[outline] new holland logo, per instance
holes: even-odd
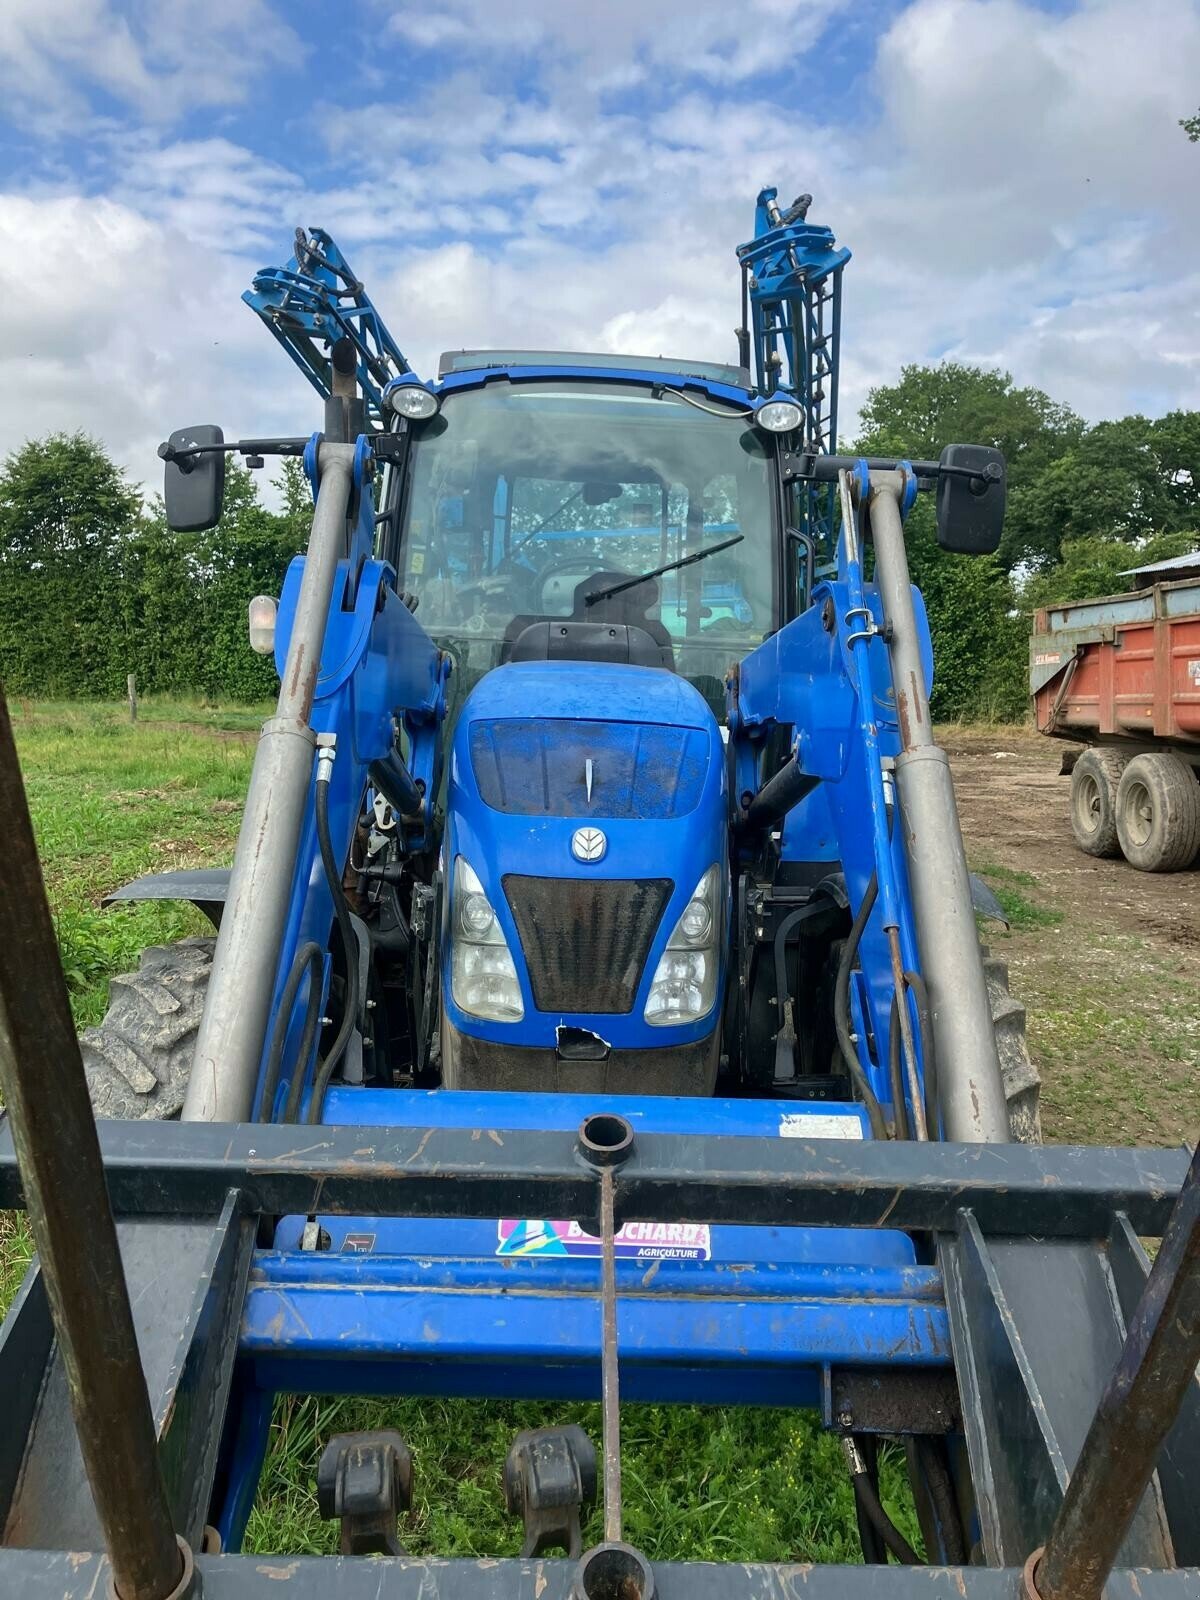
[[[571,839],[571,850],[577,860],[587,863],[597,862],[603,858],[607,847],[607,840],[605,835],[599,828],[585,827],[576,830]]]

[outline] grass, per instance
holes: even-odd
[[[41,705],[13,708],[14,726],[50,902],[77,1022],[82,1026],[99,1022],[105,1009],[109,976],[135,966],[141,948],[209,929],[199,912],[171,903],[141,903],[102,909],[104,895],[144,873],[230,862],[253,753],[250,739],[223,736],[216,723],[191,723],[204,708],[160,703],[133,728],[126,713],[103,707]]]
[[[1011,928],[1034,928],[1058,926],[1063,920],[1063,913],[1056,908],[1045,906],[1024,891],[1037,887],[1037,880],[1032,874],[993,863],[977,865],[976,872],[988,881],[1004,911]]]
[[[860,1561],[851,1490],[837,1440],[822,1431],[813,1412],[629,1405],[621,1407],[625,1537],[654,1559]],[[501,1468],[517,1429],[577,1421],[596,1442],[601,1437],[598,1405],[503,1404],[430,1399],[385,1403],[309,1398],[280,1401],[257,1505],[248,1526],[245,1548],[256,1553],[335,1552],[336,1528],[317,1513],[314,1480],[319,1451],[333,1433],[360,1428],[397,1427],[414,1450],[415,1505],[402,1533],[405,1546],[415,1554],[500,1556],[520,1554],[520,1526],[504,1510]],[[911,1543],[920,1544],[900,1451],[893,1447],[884,1451],[880,1482],[885,1503]],[[598,1513],[585,1530],[585,1545],[603,1537]]]
[[[254,746],[244,735],[261,723],[264,711],[212,707],[199,702],[148,701],[131,727],[125,708],[39,703],[10,707],[76,1019],[81,1028],[101,1020],[110,975],[135,967],[140,949],[208,928],[192,908],[147,904],[101,909],[105,894],[142,873],[230,861]],[[622,1408],[626,1535],[655,1559],[859,1561],[850,1483],[837,1444],[808,1412],[740,1408],[641,1407]],[[337,1533],[317,1512],[314,1477],[321,1450],[332,1433],[360,1428],[398,1427],[414,1450],[417,1501],[404,1540],[414,1553],[490,1556],[519,1553],[519,1527],[505,1514],[501,1469],[517,1429],[578,1420],[599,1441],[599,1407],[422,1399],[382,1401],[281,1397],[276,1405],[270,1446],[245,1548],[269,1554],[333,1552]],[[31,1254],[24,1215],[0,1213],[0,1310],[16,1292]],[[911,1544],[920,1542],[901,1453],[891,1448],[882,1455],[884,1501]],[[587,1537],[601,1537],[595,1517]]]

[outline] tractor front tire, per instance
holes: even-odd
[[[994,1031],[1002,1073],[1011,1137],[1014,1142],[1037,1145],[1043,1142],[1039,1106],[1041,1083],[1040,1075],[1029,1054],[1026,1029],[1027,1017],[1025,1006],[1013,997],[1010,989],[1008,963],[984,950],[984,960]]]
[[[1114,858],[1121,854],[1116,818],[1116,804],[1119,782],[1130,757],[1116,750],[1101,747],[1086,750],[1075,763],[1071,773],[1070,814],[1073,835],[1080,850],[1095,857]]]
[[[1116,824],[1122,851],[1131,865],[1143,872],[1171,872],[1189,868],[1200,851],[1200,781],[1188,763],[1171,752],[1148,752],[1131,759],[1120,779],[1116,805]]]
[[[195,938],[143,951],[137,972],[114,977],[110,982],[108,1010],[102,1023],[83,1032],[80,1043],[93,1108],[98,1118],[167,1120],[180,1116],[213,960],[216,938]]]

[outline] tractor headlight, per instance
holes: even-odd
[[[400,416],[412,421],[426,420],[435,415],[439,408],[439,399],[418,380],[408,382],[400,381],[388,391],[387,400],[393,410]]]
[[[523,1000],[514,962],[499,921],[476,873],[462,857],[455,858],[451,911],[451,988],[454,1001],[467,1015],[509,1023],[523,1018]]]
[[[720,867],[714,864],[702,877],[677,922],[654,974],[644,1012],[646,1022],[655,1026],[677,1025],[698,1020],[707,1014],[715,1004],[718,963],[717,942],[721,923],[720,912],[721,874]]]
[[[770,432],[778,434],[794,431],[802,425],[803,415],[799,405],[789,400],[771,400],[760,406],[755,415],[754,420],[758,426]]]

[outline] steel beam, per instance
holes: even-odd
[[[578,1564],[566,1559],[428,1560],[394,1558],[259,1556],[198,1557],[204,1600],[368,1600],[581,1600],[574,1582]],[[1013,1568],[784,1565],[653,1562],[655,1600],[1015,1600],[1020,1590],[1020,1571]],[[103,1594],[108,1565],[102,1557],[62,1552],[0,1552],[0,1592],[27,1600],[96,1600]],[[1111,1600],[1200,1600],[1200,1572],[1191,1569],[1172,1572],[1114,1571],[1105,1590]]]
[[[964,1212],[956,1239],[942,1238],[939,1251],[985,1560],[997,1566],[1021,1562],[1044,1541],[1059,1511],[1089,1425],[1125,1336],[1103,1247],[1088,1241],[1029,1239],[985,1239],[970,1214]],[[1157,1482],[1143,1496],[1120,1556],[1123,1566],[1163,1568],[1172,1564],[1166,1519]]]
[[[163,1600],[179,1591],[186,1564],[177,1541],[158,1460],[155,1433],[85,1076],[6,705],[0,692],[0,812],[4,833],[4,889],[0,900],[0,1082],[31,1223],[64,1366],[79,1443],[112,1563],[117,1600]]]
[[[1058,1515],[1031,1577],[1042,1600],[1098,1600],[1171,1430],[1200,1363],[1200,1149],[1199,1145],[1141,1296],[1131,1316],[1127,1338],[1092,1419]]]
[[[1144,1236],[1161,1234],[1188,1167],[1185,1151],[1164,1149],[992,1146],[639,1134],[637,1150],[614,1176],[617,1222],[654,1219],[775,1226],[842,1226],[947,1232],[956,1229],[958,1212],[969,1208],[983,1233],[1105,1239],[1117,1210]],[[229,1189],[238,1188],[248,1209],[269,1214],[464,1217],[532,1216],[595,1219],[598,1214],[598,1178],[577,1159],[573,1133],[495,1127],[487,1093],[480,1093],[476,1127],[390,1128],[101,1122],[98,1127],[112,1205],[118,1214],[197,1215],[219,1213]],[[23,1205],[8,1120],[0,1117],[0,1207]],[[580,1117],[605,1109],[603,1100],[580,1096]]]

